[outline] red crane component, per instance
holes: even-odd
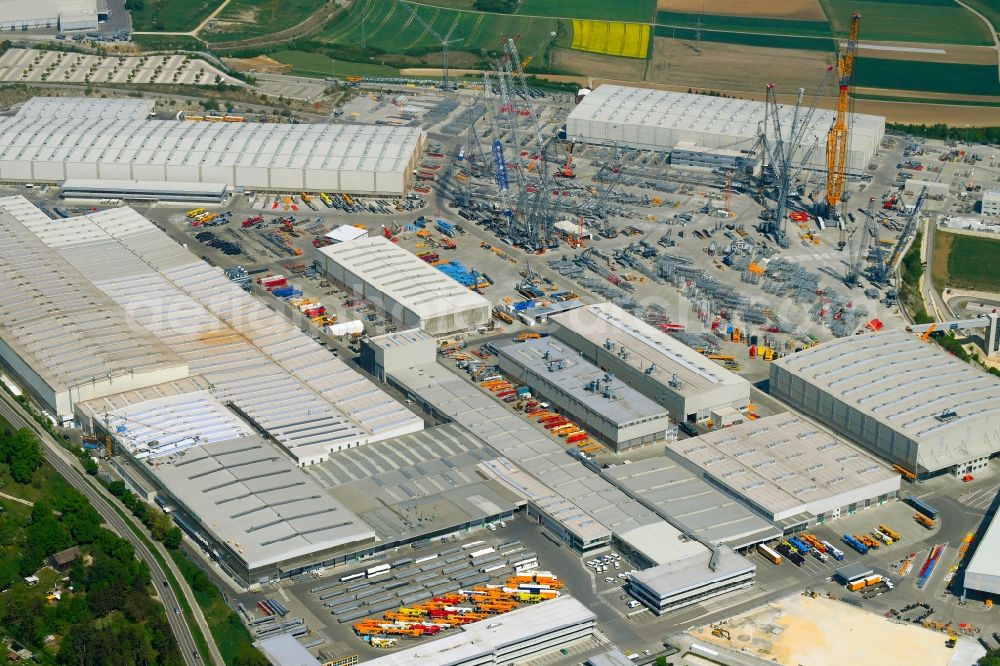
[[[848,130],[849,94],[854,65],[857,55],[860,24],[860,12],[853,13],[847,40],[838,54],[837,69],[839,80],[839,89],[836,119],[828,135],[827,152],[827,166],[828,170],[826,200],[829,211],[833,211],[840,202],[844,184],[849,140]]]

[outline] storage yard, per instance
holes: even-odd
[[[885,132],[884,118],[858,115],[827,157],[827,132],[846,118],[815,107],[813,91],[766,91],[766,103],[605,85],[574,96],[537,91],[517,70],[524,59],[510,39],[505,63],[475,87],[446,90],[399,80],[330,82],[347,94],[325,120],[262,123],[238,108],[199,116],[144,99],[34,98],[0,121],[0,229],[7,240],[0,261],[16,288],[0,298],[0,354],[5,378],[57,424],[82,429],[102,472],[165,508],[262,649],[303,650],[325,662],[352,657],[378,664],[547,661],[566,666],[618,647],[644,664],[689,640],[719,647],[717,663],[738,664],[740,651],[788,665],[900,659],[942,664],[985,645],[972,626],[1000,630],[983,595],[994,591],[988,511],[1000,479],[991,458],[1000,451],[995,378],[941,350],[927,333],[908,331],[895,272],[921,261],[915,241],[928,219],[969,207],[980,183],[1000,178],[985,146],[962,148]],[[195,61],[132,60],[10,50],[0,60],[0,76],[76,78],[83,67],[99,76],[186,83]]]
[[[0,56],[0,80],[7,82],[41,82],[97,84],[139,84],[214,85],[221,82],[227,85],[246,85],[241,81],[232,77],[203,60],[182,55],[105,57],[78,53],[44,51],[33,49],[9,49]]]
[[[891,622],[839,601],[795,595],[747,614],[728,619],[720,625],[702,627],[690,633],[700,642],[750,654],[782,665],[815,664],[819,666],[833,666],[855,660],[877,663],[895,664],[916,663],[944,666],[950,664],[955,652],[946,648],[938,633],[916,626]],[[719,628],[724,629],[730,638],[722,638],[712,632]]]

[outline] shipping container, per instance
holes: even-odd
[[[761,543],[756,546],[757,552],[776,565],[780,565],[782,561],[782,556],[765,544]]]

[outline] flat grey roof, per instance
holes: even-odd
[[[365,662],[371,666],[412,666],[416,664],[431,666],[445,666],[468,663],[478,657],[485,657],[502,648],[526,642],[562,628],[594,622],[597,616],[574,598],[565,593],[554,599],[523,607],[490,619],[460,626],[460,632]]]
[[[589,657],[585,663],[588,666],[634,666],[635,662],[627,658],[625,654],[617,648],[614,648],[605,653]]]
[[[358,517],[328,495],[298,466],[257,435],[208,444],[188,449],[183,454],[159,459],[160,464],[150,470],[163,483],[170,495],[186,508],[218,541],[226,543],[244,559],[250,569],[375,538],[374,531]]]
[[[500,355],[520,366],[524,372],[541,375],[547,381],[554,384],[575,402],[598,414],[620,427],[654,418],[665,418],[669,416],[666,409],[619,379],[611,382],[613,397],[606,397],[592,387],[594,381],[601,381],[601,387],[607,386],[606,373],[588,361],[574,349],[550,336],[523,342],[513,342],[498,348]],[[531,383],[527,375],[522,375],[521,379]],[[557,396],[550,396],[554,400],[558,401]]]
[[[737,575],[755,571],[756,567],[753,563],[725,546],[721,546],[716,568],[713,572],[709,567],[711,552],[706,551],[702,553],[647,569],[633,575],[633,580],[643,585],[661,598],[665,598],[700,587],[713,582],[722,581]]]
[[[786,412],[666,444],[671,454],[689,461],[738,496],[745,497],[768,512],[775,514],[805,506],[815,501],[899,477],[896,473],[864,451],[837,438],[790,412]]]
[[[484,441],[504,456],[496,461],[483,463],[484,468],[489,465],[493,475],[513,490],[541,507],[584,542],[610,537],[611,533],[623,534],[644,526],[664,524],[661,518],[582,465],[533,422],[514,412],[481,389],[438,363],[430,363],[391,374],[393,380],[432,405]]]
[[[624,491],[669,520],[675,521],[706,541],[712,543],[723,543],[735,549],[775,538],[781,535],[781,531],[693,473],[666,457],[659,457],[630,462],[606,469],[602,474]]]
[[[273,666],[320,666],[320,661],[314,657],[290,633],[263,639],[255,644],[263,652]]]
[[[520,498],[499,482],[483,477],[479,465],[498,456],[495,451],[457,424],[444,424],[410,434],[331,454],[329,460],[306,468],[306,473],[327,489],[328,493],[363,518],[376,532],[381,539],[390,541],[514,511]]]
[[[376,345],[384,349],[389,349],[407,346],[419,341],[435,340],[435,338],[429,334],[418,328],[414,328],[401,331],[383,334],[378,336],[374,336],[367,339],[368,344]]]
[[[56,392],[97,380],[104,381],[109,377],[161,376],[163,381],[185,376],[188,371],[185,361],[150,332],[136,325],[122,308],[25,227],[18,218],[23,215],[51,220],[19,196],[16,214],[0,208],[0,268],[6,287],[0,295],[0,338]]]
[[[901,331],[885,331],[846,337],[821,344],[807,350],[786,356],[774,362],[774,368],[784,370],[919,444],[920,463],[928,469],[936,469],[956,462],[989,455],[1000,449],[1000,379],[961,361],[934,344],[927,344],[915,336]]]
[[[834,576],[839,578],[846,583],[872,574],[873,570],[867,565],[863,563],[858,562],[840,567],[834,570]]]
[[[695,394],[724,385],[749,385],[748,380],[727,370],[681,342],[638,318],[613,303],[600,303],[586,306],[550,316],[551,320],[598,346],[604,346],[609,339],[614,344],[614,354],[621,348],[627,349],[629,353],[626,363],[641,372],[645,372],[655,363],[656,369],[648,376],[666,386],[675,373],[681,384],[678,388],[671,387],[670,391],[683,395]]]

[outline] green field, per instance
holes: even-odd
[[[860,57],[857,61],[854,76],[855,86],[866,87],[977,95],[1000,95],[1000,86],[997,79],[997,68],[993,65],[982,65],[924,62]]]
[[[993,41],[984,24],[970,12],[950,0],[819,0],[838,35],[847,33],[853,11],[861,12],[861,40],[980,45],[992,45]]]
[[[292,65],[294,73],[310,76],[324,77],[329,76],[355,76],[390,77],[399,75],[399,69],[383,65],[345,61],[336,61],[322,54],[300,51],[281,51],[268,55],[281,63]]]
[[[656,0],[627,0],[615,2],[607,0],[522,0],[517,13],[527,15],[633,22],[648,22],[652,21],[656,4]]]
[[[995,30],[1000,30],[1000,0],[964,0],[965,4],[980,12],[990,20]]]
[[[945,263],[935,260],[934,284],[996,292],[1000,292],[1000,239],[996,239],[937,231],[935,239],[935,253],[943,251],[947,253],[947,276],[940,275],[940,268]]]
[[[317,37],[318,41],[359,49],[364,33],[368,49],[397,54],[421,54],[440,50],[440,42],[413,18],[408,11],[389,0],[371,0],[366,19],[362,27],[360,3],[353,5],[351,10],[333,22]],[[522,56],[532,55],[554,40],[551,33],[557,31],[560,22],[555,19],[533,19],[510,15],[490,15],[474,12],[422,6],[415,6],[417,14],[441,36],[447,35],[457,18],[457,24],[451,39],[462,38],[461,42],[451,45],[452,51],[470,51],[477,54],[481,51],[500,51],[500,37],[520,34]]]
[[[823,37],[832,36],[830,25],[825,21],[755,18],[751,17],[716,15],[703,15],[688,13],[665,11],[657,11],[656,16],[656,24],[666,26],[695,27],[700,19],[702,29],[723,31],[761,33],[780,35],[818,36]]]
[[[303,21],[325,4],[326,0],[232,0],[215,19],[221,22],[218,30],[203,31],[198,35],[209,41],[228,41],[251,38],[276,32],[295,26]]]
[[[141,9],[132,9],[133,29],[137,31],[151,31],[155,30],[176,31],[180,32],[193,30],[200,22],[208,16],[221,4],[221,0],[141,0]]]
[[[820,51],[834,53],[835,45],[833,38],[822,38],[785,36],[751,33],[715,31],[702,29],[700,39],[704,42],[717,42],[752,46]],[[696,31],[691,28],[674,28],[667,26],[656,25],[654,29],[654,36],[660,37],[674,38],[695,41]]]

